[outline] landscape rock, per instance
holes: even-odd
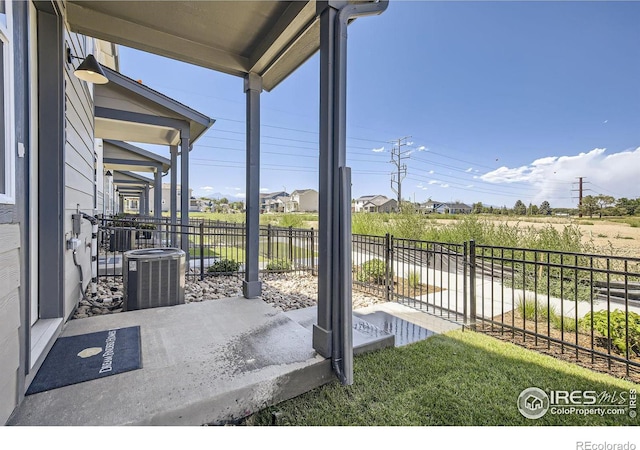
[[[307,273],[261,273],[262,291],[261,299],[280,311],[287,311],[317,305],[317,277]],[[242,277],[233,275],[223,275],[219,276],[208,276],[203,280],[187,281],[185,285],[185,303],[197,302],[242,296]],[[97,294],[95,298],[82,299],[72,318],[77,319],[100,315],[118,313],[122,311],[122,297],[123,287],[121,278],[114,279],[101,279],[96,290]],[[359,292],[354,290],[352,295],[353,309],[384,302],[381,298]]]

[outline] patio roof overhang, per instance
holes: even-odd
[[[154,180],[131,172],[125,171],[115,171],[113,174],[113,184],[119,187],[122,186],[123,188],[130,187],[144,188],[147,186],[153,186]]]
[[[170,160],[154,153],[135,146],[125,142],[108,139],[103,140],[103,141],[103,160],[105,170],[117,171],[121,173],[126,171],[145,172],[154,172],[159,171],[166,174],[171,167]],[[114,183],[116,181],[114,172]]]
[[[95,137],[123,141],[165,145],[179,145],[182,129],[187,126],[191,144],[200,137],[214,124],[215,120],[130,78],[108,68],[102,67],[110,83],[95,86]]]
[[[309,1],[162,1],[158,2],[136,1],[86,1],[69,0],[67,4],[68,23],[72,31],[236,76],[244,76],[250,72],[262,77],[262,87],[269,92],[317,51],[320,45],[320,27],[315,0]]]

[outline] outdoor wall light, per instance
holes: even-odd
[[[93,55],[89,54],[82,62],[74,72],[75,77],[93,84],[105,84],[109,81],[100,65]],[[67,62],[71,63],[73,58],[80,60],[81,58],[71,54],[71,49],[67,48]]]

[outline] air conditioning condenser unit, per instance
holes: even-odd
[[[173,248],[151,248],[147,249],[131,250],[124,253],[123,264],[123,311],[127,311],[157,307],[171,306],[185,303],[185,273],[186,259],[184,250]]]

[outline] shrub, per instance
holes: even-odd
[[[287,271],[291,270],[292,266],[290,262],[288,260],[282,259],[274,259],[276,260],[271,260],[267,265],[266,269],[272,271]]]
[[[385,284],[386,272],[386,264],[383,260],[377,259],[373,259],[363,263],[357,276],[357,280],[361,282],[371,282],[377,284]]]
[[[217,273],[225,273],[236,272],[239,270],[240,264],[234,260],[228,259],[222,259],[215,262],[208,268],[208,272]]]
[[[278,223],[279,227],[287,227],[300,228],[304,225],[304,221],[302,216],[295,214],[285,214],[279,218]]]
[[[408,283],[411,288],[416,289],[421,285],[421,278],[420,273],[415,271],[411,271],[408,276]]]
[[[626,319],[625,312],[617,309],[609,313],[609,325],[608,327],[607,311],[605,310],[587,314],[580,322],[581,327],[587,329],[591,328],[591,320],[593,316],[593,328],[606,339],[621,353],[626,353],[627,345],[626,338]],[[628,312],[628,333],[629,351],[640,355],[640,315],[634,312]]]
[[[539,303],[533,299],[527,298],[526,297],[523,303],[521,296],[516,305],[516,309],[521,316],[528,320],[536,320],[536,316],[538,320],[545,320],[550,319],[553,325],[554,324],[554,320],[557,316],[556,312],[553,306],[548,307]]]

